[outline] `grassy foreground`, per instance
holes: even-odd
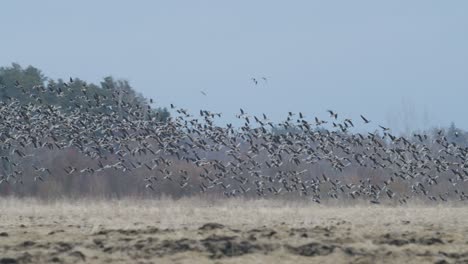
[[[224,200],[210,203],[199,199],[173,200],[60,200],[47,202],[30,199],[2,198],[0,202],[0,264],[11,263],[406,263],[468,263],[468,208],[457,206],[432,206],[411,205],[404,207],[391,207],[362,205],[352,206],[324,206],[299,202],[256,200]]]

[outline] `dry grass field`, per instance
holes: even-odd
[[[41,201],[30,199],[3,198],[0,202],[0,264],[15,263],[322,263],[468,263],[468,208],[454,205],[425,207],[420,205],[393,207],[361,205],[351,206],[324,206],[299,202],[256,200],[223,200],[215,202],[208,202],[198,199],[172,201],[168,199],[154,200],[75,200]]]

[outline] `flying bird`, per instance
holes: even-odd
[[[337,119],[338,115],[338,114],[331,110],[327,110],[328,113],[330,113],[330,116],[335,119]]]
[[[384,127],[380,125],[379,125],[380,128],[384,131],[388,131],[391,129],[389,128]]]
[[[348,122],[353,128],[354,126],[354,125],[351,119],[345,119],[344,122]]]
[[[362,115],[360,115],[360,116],[366,124],[371,122],[369,121],[371,120],[369,120]]]

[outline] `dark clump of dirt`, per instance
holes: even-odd
[[[60,263],[63,261],[61,259],[57,257],[54,257],[49,260],[49,261],[55,263]]]
[[[258,229],[253,229],[248,231],[247,233],[255,236],[262,237],[271,238],[277,234],[277,231],[273,230],[275,229],[265,228],[262,228]]]
[[[313,242],[311,243],[296,247],[288,246],[288,248],[291,253],[298,254],[298,255],[311,257],[314,256],[324,256],[328,255],[332,253],[336,247],[336,246],[317,243]]]
[[[55,246],[55,248],[57,251],[58,252],[65,252],[71,250],[73,247],[74,246],[69,243],[65,242],[57,242]]]
[[[439,251],[439,255],[440,254],[446,257],[456,259],[464,258],[468,258],[468,251],[467,251],[463,253],[458,253],[454,252],[448,253],[443,251]],[[467,262],[468,264],[468,261]]]
[[[385,240],[378,242],[381,244],[386,244],[396,246],[401,246],[406,245],[410,243],[410,240],[400,239],[387,239],[389,240]]]
[[[103,229],[93,234],[96,235],[108,235],[112,233],[120,234],[122,235],[133,236],[143,234],[155,234],[161,231],[160,229],[153,227],[149,227],[145,229]],[[171,230],[164,230],[169,232],[173,230]]]
[[[184,239],[174,240],[165,240],[160,243],[155,249],[157,254],[161,256],[166,255],[170,255],[183,252],[190,251],[199,251],[199,249],[198,244],[196,240],[188,239],[182,238]]]
[[[18,262],[21,263],[34,263],[33,260],[33,255],[29,254],[31,253],[25,252],[17,258]]]
[[[351,247],[344,247],[346,248],[342,248],[343,252],[347,254],[347,255],[354,256],[362,256],[371,255],[363,249],[358,249]]]
[[[426,245],[443,244],[445,243],[439,238],[435,237],[430,237],[428,238],[421,238],[417,240],[418,245],[419,244]]]
[[[78,251],[74,251],[69,254],[69,255],[73,257],[75,257],[82,260],[83,261],[87,260],[86,259],[86,257],[82,252]]]
[[[385,244],[397,246],[403,246],[409,244],[415,244],[424,245],[428,246],[436,244],[444,244],[444,243],[440,238],[436,237],[413,237],[415,236],[408,237],[408,234],[404,234],[400,235],[396,234],[385,234],[375,243],[380,244]]]
[[[12,258],[0,258],[0,264],[15,264],[19,262],[16,259]]]
[[[32,241],[25,241],[20,245],[23,247],[30,247],[35,245],[36,243]]]
[[[273,246],[265,244],[255,244],[245,240],[238,241],[237,237],[233,236],[218,236],[214,235],[200,241],[202,244],[209,253],[211,258],[233,257],[258,252],[263,252],[265,253],[273,250],[275,248]]]
[[[143,256],[148,257],[156,256],[161,257],[189,251],[200,251],[197,241],[189,239],[184,238],[177,240],[163,240],[158,243],[159,239],[151,237],[146,238],[138,240],[135,244],[131,245],[127,242],[124,241],[124,243],[118,246],[112,247],[111,246],[102,248],[102,251],[106,253],[111,254],[115,252],[125,252],[129,255],[138,258]]]
[[[102,230],[97,233],[99,235],[106,235],[113,232],[124,235],[136,235],[140,233],[139,230],[133,229],[118,229],[116,230]]]
[[[207,223],[205,224],[198,229],[201,230],[206,231],[208,230],[223,229],[225,226],[221,224],[217,223]]]
[[[62,233],[66,231],[63,230],[54,230],[50,232],[49,231],[48,235],[53,235],[58,233]]]
[[[449,262],[443,259],[437,261],[433,264],[449,264]]]

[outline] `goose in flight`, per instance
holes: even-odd
[[[327,111],[330,115],[332,118],[337,119],[338,115],[338,114],[331,110],[327,110]]]
[[[380,128],[384,131],[388,131],[391,129],[389,128],[384,127],[380,125],[379,125]]]
[[[371,122],[369,121],[371,120],[369,120],[362,115],[359,116],[362,118],[362,119],[366,124]]]

